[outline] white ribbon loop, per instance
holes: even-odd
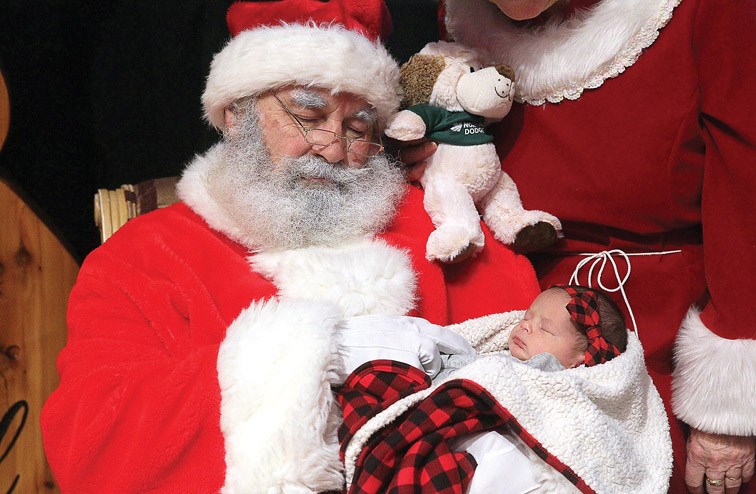
[[[657,252],[633,253],[629,254],[620,249],[613,249],[596,253],[580,253],[579,255],[584,257],[577,265],[570,278],[569,284],[580,285],[579,278],[579,274],[581,270],[585,265],[590,264],[588,274],[587,286],[593,288],[592,280],[594,279],[594,269],[599,268],[596,276],[597,286],[604,291],[611,293],[619,291],[621,294],[629,315],[632,321],[633,329],[637,334],[638,330],[635,318],[626,293],[624,287],[630,277],[631,271],[631,267],[630,256],[640,256],[661,255],[678,253],[682,250],[661,251]],[[604,270],[609,263],[614,271],[614,277],[617,282],[617,287],[607,287],[602,281]],[[626,268],[625,274],[621,276],[615,257],[620,257],[624,261]]]

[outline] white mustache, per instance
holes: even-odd
[[[288,172],[291,180],[297,182],[310,179],[320,179],[332,182],[339,185],[348,185],[356,182],[363,177],[369,172],[366,168],[350,168],[341,163],[330,163],[318,157],[306,155],[291,160]]]
[[[381,231],[391,219],[404,192],[404,181],[401,171],[385,155],[377,155],[366,160],[361,168],[348,167],[346,161],[330,163],[318,155],[308,154],[298,157],[280,157],[277,163],[272,161],[256,117],[256,109],[251,102],[238,133],[224,136],[224,142],[220,144],[218,160],[208,176],[208,191],[229,216],[235,239],[253,250],[291,249],[314,245],[337,245]]]

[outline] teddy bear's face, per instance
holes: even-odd
[[[461,107],[469,113],[497,120],[507,115],[511,108],[514,95],[514,84],[505,71],[496,67],[487,67],[476,70],[474,66],[470,66],[469,71],[461,75],[456,86],[456,96]]]
[[[410,61],[410,65],[418,65],[403,70],[403,74],[415,72],[424,72],[426,76],[435,77],[429,97],[428,104],[452,111],[464,110],[472,114],[483,116],[490,120],[497,120],[502,118],[510,111],[514,95],[514,75],[511,70],[504,66],[498,67],[484,66],[478,54],[472,50],[456,43],[438,42],[429,44],[419,53],[427,58],[422,60],[426,65],[429,57],[438,68],[435,74],[420,65],[421,57]]]

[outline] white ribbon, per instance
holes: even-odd
[[[677,250],[637,253],[627,253],[620,249],[607,250],[596,253],[582,253],[576,254],[584,257],[577,265],[570,278],[569,284],[579,285],[579,272],[585,265],[590,263],[587,286],[593,288],[592,282],[594,270],[598,267],[597,280],[598,287],[607,292],[611,293],[619,291],[621,294],[633,324],[633,329],[637,334],[638,330],[634,315],[624,288],[625,283],[628,281],[631,273],[631,267],[630,256],[642,256],[663,255],[683,252],[681,250]],[[607,263],[611,264],[617,282],[617,286],[612,288],[605,286],[602,280],[603,273]],[[614,256],[618,256],[622,258],[626,265],[626,272],[624,276],[620,276],[619,270]]]

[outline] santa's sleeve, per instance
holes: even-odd
[[[115,487],[119,492],[164,492],[170,486],[188,486],[189,473],[186,467],[196,468],[196,490],[207,492],[219,489],[224,468],[218,412],[217,343],[194,344],[188,316],[181,303],[185,299],[175,277],[179,272],[146,272],[114,252],[107,243],[85,261],[69,299],[67,344],[58,357],[60,384],[47,401],[42,412],[41,423],[46,454],[62,492],[101,492]],[[141,255],[152,258],[154,264],[167,266],[165,253],[141,246]],[[189,450],[206,451],[204,462],[186,457]]]
[[[756,42],[756,11],[748,1],[737,1],[724,8],[718,1],[701,0],[696,19],[693,46],[700,84],[698,109],[705,143],[705,168],[702,189],[702,214],[705,272],[710,299],[700,310],[692,307],[680,330],[675,347],[676,365],[673,384],[673,409],[678,418],[702,431],[737,435],[756,435],[756,394],[753,389],[756,372],[756,324],[752,309],[755,293],[753,278],[756,274],[756,119],[753,86],[756,76],[756,58],[748,54]]]
[[[225,244],[205,228],[173,227],[190,223],[182,217],[165,227],[152,223],[152,229],[126,226],[85,261],[69,301],[67,344],[57,360],[61,382],[44,406],[41,421],[46,454],[62,492],[217,492],[225,485],[237,492],[251,492],[276,485],[281,491],[290,482],[338,488],[343,481],[338,462],[335,425],[328,423],[335,350],[334,336],[340,315],[333,306],[301,301],[278,302],[260,285],[247,281],[245,257],[232,255]],[[333,428],[332,444],[324,444],[324,429]],[[275,425],[281,421],[292,426],[285,428]]]

